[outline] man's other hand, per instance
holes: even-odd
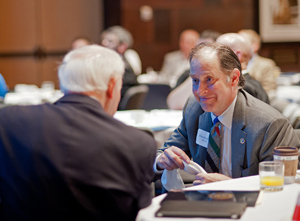
[[[208,183],[215,182],[219,181],[233,179],[229,177],[219,173],[208,173],[206,174],[202,173],[198,173],[195,177],[195,182],[194,180],[193,185],[196,185]]]

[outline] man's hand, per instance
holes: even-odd
[[[165,150],[163,154],[161,154],[157,161],[157,168],[160,170],[166,169],[169,170],[178,169],[176,168],[184,169],[184,165],[182,161],[183,160],[187,163],[191,162],[190,161],[189,157],[187,156],[185,152],[177,147],[173,146],[171,146]]]
[[[206,174],[202,173],[198,173],[195,177],[195,182],[194,180],[193,185],[196,185],[208,183],[215,182],[219,181],[233,179],[231,178],[219,173],[208,173]]]

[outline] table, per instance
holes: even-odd
[[[5,105],[36,105],[48,102],[48,103],[52,103],[56,101],[64,95],[60,90],[56,90],[52,88],[47,87],[39,88],[35,85],[34,85],[19,84],[15,86],[15,90],[14,92],[10,92],[5,95],[4,101],[3,101]]]
[[[130,126],[133,126],[139,128],[148,128],[152,130],[157,144],[158,148],[168,139],[176,127],[178,127],[182,119],[182,112],[183,111],[179,110],[156,109],[151,111],[139,110],[135,110],[117,111],[114,116],[114,118]]]
[[[298,195],[300,192],[300,183],[293,183],[295,184],[284,185],[284,189],[282,191],[274,192],[266,192],[264,191],[260,200],[260,204],[253,207],[248,207],[242,216],[239,220],[242,221],[252,221],[256,220],[269,221],[290,221],[292,218]],[[226,190],[230,191],[237,190],[259,190],[259,178],[257,174],[256,176],[252,176],[223,181],[201,185],[190,187],[185,189],[194,190]],[[198,218],[156,218],[154,214],[160,207],[160,203],[164,198],[167,194],[162,194],[152,199],[151,205],[139,211],[136,221],[148,221],[152,220],[163,221],[174,220],[178,221],[193,220],[200,220],[198,221],[206,220],[221,221],[232,220],[234,219],[220,219]]]
[[[278,86],[276,92],[276,98],[278,99],[282,99],[287,100],[294,103],[300,103],[300,96],[299,98],[300,91],[300,87],[297,85],[293,85],[289,86]]]

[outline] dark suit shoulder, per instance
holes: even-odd
[[[260,100],[261,100],[266,103],[269,104],[269,98],[266,92],[262,86],[260,82],[254,79],[247,73],[248,74],[244,74],[245,82],[244,90],[246,91],[253,96]]]
[[[26,106],[18,105],[11,105],[13,106],[8,106],[1,109],[0,110],[0,122],[5,122],[10,121],[9,123],[17,122],[19,118],[21,121],[22,119],[26,120],[28,119],[29,120],[32,118],[36,118],[40,113],[41,109],[40,105],[30,105]],[[53,105],[51,104],[43,104],[46,105]]]
[[[203,113],[203,111],[200,104],[199,103],[196,99],[194,95],[192,95],[194,94],[190,95],[186,102],[184,107],[183,110],[185,112],[189,111],[187,112],[194,111],[200,109],[200,111],[202,111]]]

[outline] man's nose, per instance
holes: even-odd
[[[197,94],[200,96],[202,96],[206,94],[207,92],[207,84],[206,86],[203,82],[199,82],[198,89],[197,90]]]
[[[107,47],[109,43],[110,42],[106,39],[103,39],[101,43],[103,45],[101,46]]]

